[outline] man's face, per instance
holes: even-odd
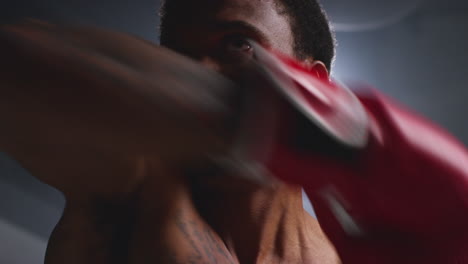
[[[175,23],[165,28],[172,36],[171,48],[197,60],[209,67],[219,72],[228,74],[232,67],[240,64],[243,58],[252,54],[253,50],[246,40],[251,39],[266,47],[272,48],[285,54],[293,56],[293,36],[290,25],[288,15],[283,13],[274,0],[202,0],[192,2],[180,8],[186,8],[185,14],[169,14],[181,17]]]

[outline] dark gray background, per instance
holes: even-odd
[[[337,31],[338,53],[333,72],[334,76],[346,81],[361,81],[372,85],[403,103],[418,111],[455,134],[463,143],[468,144],[468,123],[465,121],[468,77],[467,52],[468,1],[460,0],[401,0],[397,1],[355,0],[322,0]],[[61,195],[33,178],[8,157],[0,154],[0,263],[10,264],[17,263],[42,263],[47,238],[59,217],[63,202]],[[157,12],[159,4],[157,0],[128,1],[121,0],[105,1],[77,0],[73,1],[53,0],[17,0],[13,2],[2,1],[0,12],[0,22],[5,23],[26,16],[58,21],[76,22],[96,25],[132,33],[157,43],[157,32],[158,21]]]

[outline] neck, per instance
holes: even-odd
[[[213,227],[223,240],[233,256],[237,257],[240,263],[255,263],[259,262],[272,263],[279,261],[288,260],[300,256],[300,244],[305,236],[304,213],[300,188],[288,186],[279,183],[269,186],[257,186],[243,180],[236,178],[222,177],[224,178],[215,179],[203,180],[201,185],[197,185],[194,189],[194,196],[199,212],[209,225]]]

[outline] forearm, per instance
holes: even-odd
[[[174,162],[219,152],[227,148],[228,122],[229,108],[223,104],[230,100],[228,90],[233,87],[226,79],[171,51],[124,34],[89,28],[68,28],[38,23],[11,26],[2,26],[0,30],[0,51],[2,59],[0,63],[0,124],[0,151],[6,152],[18,161],[35,176],[46,182],[63,190],[65,185],[78,185],[83,190],[105,185],[124,175],[131,178],[142,159],[161,160]]]

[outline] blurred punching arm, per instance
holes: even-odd
[[[0,27],[0,151],[6,152],[15,158],[36,177],[66,192],[73,191],[79,194],[90,192],[100,192],[105,189],[113,191],[130,191],[144,172],[148,160],[169,160],[182,159],[217,151],[223,148],[225,135],[229,134],[229,103],[232,97],[232,84],[224,78],[173,52],[128,35],[91,28],[63,27],[37,22],[28,22],[23,24]]]

